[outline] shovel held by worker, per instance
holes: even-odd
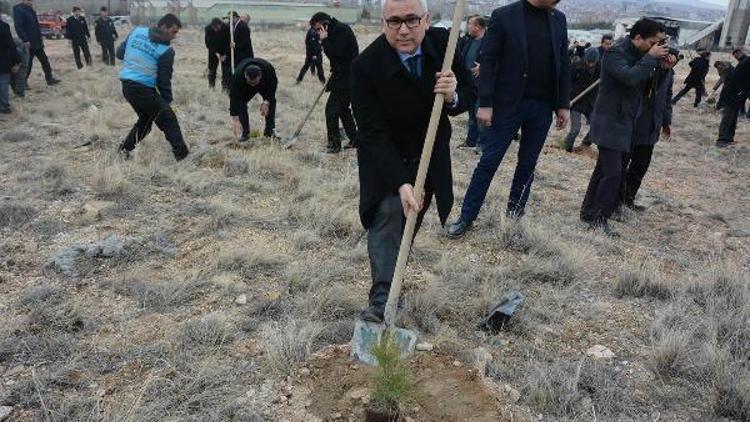
[[[394,273],[384,314],[384,325],[369,323],[359,320],[355,325],[354,337],[351,342],[353,357],[372,365],[377,365],[376,361],[371,354],[372,347],[378,344],[383,335],[391,335],[398,348],[402,358],[411,353],[415,348],[417,335],[411,331],[395,327],[396,310],[400,295],[405,271],[413,240],[417,222],[418,212],[411,211],[407,216]],[[415,197],[419,199],[424,196],[424,188],[439,124],[445,100],[444,94],[436,94],[432,109],[427,132],[418,168],[414,190]],[[451,70],[464,11],[466,0],[457,0],[455,7],[450,34],[442,67],[442,72],[447,72]]]
[[[292,145],[296,143],[297,139],[301,132],[305,124],[313,112],[316,106],[326,91],[327,84],[323,84],[323,86],[320,92],[315,99],[313,103],[308,110],[297,126],[290,139],[283,147],[285,149],[289,149]]]

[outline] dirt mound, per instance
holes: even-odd
[[[528,411],[512,403],[515,398],[490,381],[479,376],[478,371],[459,362],[453,357],[436,353],[426,353],[416,352],[407,363],[416,385],[414,403],[402,412],[402,421],[521,421],[532,420]],[[365,408],[370,399],[374,368],[350,360],[348,346],[332,346],[316,354],[291,376],[276,401],[276,411],[283,419],[291,421],[326,421],[341,420],[360,421],[365,420]]]

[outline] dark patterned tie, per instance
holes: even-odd
[[[410,57],[406,60],[411,76],[415,78],[415,79],[419,79],[421,76],[419,70],[419,61],[421,57],[420,55],[417,55]]]

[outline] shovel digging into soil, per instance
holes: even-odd
[[[355,324],[354,334],[350,343],[352,357],[373,366],[377,366],[377,361],[372,352],[373,347],[379,344],[384,335],[391,336],[403,359],[414,351],[417,339],[417,334],[411,330],[395,327],[397,304],[399,300],[404,275],[414,236],[418,213],[411,211],[407,217],[397,261],[385,309],[384,323],[380,324],[358,320]],[[437,133],[438,125],[445,101],[443,94],[437,94],[435,97],[416,178],[414,190],[415,198],[423,197],[426,178]],[[451,70],[466,0],[458,0],[455,5],[452,25],[445,55],[442,65],[442,72],[447,72]]]
[[[313,103],[301,121],[300,121],[288,142],[286,142],[283,146],[284,149],[289,149],[296,143],[298,138],[305,124],[314,110],[316,106],[324,94],[325,93],[327,84],[324,84],[320,92],[315,99]]]

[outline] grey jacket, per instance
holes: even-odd
[[[638,137],[635,141],[635,145],[655,145],[659,140],[662,128],[666,126],[671,126],[672,116],[672,102],[674,78],[674,72],[671,68],[667,70],[658,70],[653,80],[651,81],[652,87],[648,92],[653,96],[653,99],[646,98],[645,101],[653,101],[653,106],[651,116],[640,116],[643,118],[651,118],[653,123],[653,132],[647,137]]]
[[[642,55],[633,45],[630,38],[623,38],[605,54],[603,59],[599,92],[592,116],[590,135],[591,140],[599,146],[628,153],[632,151],[634,126],[639,115],[646,84],[654,75],[658,63],[656,59],[648,54]]]

